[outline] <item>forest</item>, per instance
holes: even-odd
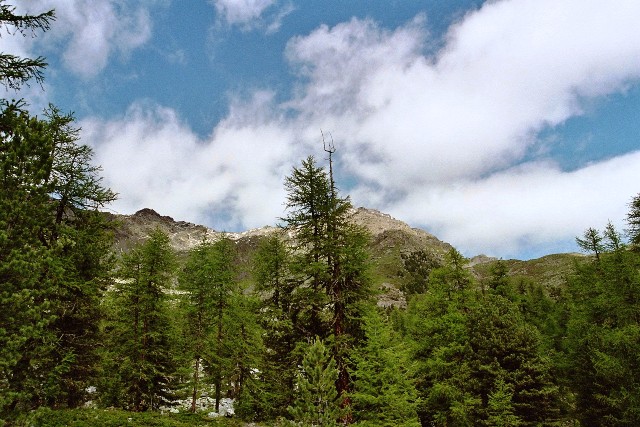
[[[1,100],[0,117],[0,425],[187,425],[412,426],[640,426],[640,194],[630,198],[626,231],[608,224],[601,230],[591,227],[575,240],[587,255],[577,260],[561,286],[551,288],[511,277],[503,261],[491,262],[486,279],[479,280],[469,271],[467,259],[454,248],[442,256],[425,250],[403,254],[402,289],[407,307],[380,307],[367,230],[351,221],[352,207],[349,197],[341,194],[334,181],[330,146],[328,164],[322,166],[313,156],[302,160],[284,180],[286,215],[279,219],[281,232],[261,240],[249,264],[241,270],[235,243],[227,237],[204,241],[184,255],[174,252],[165,233],[159,230],[124,254],[112,251],[118,224],[102,212],[118,195],[103,185],[99,167],[92,164],[92,148],[80,142],[73,116],[51,105],[39,117],[29,112],[26,100]],[[0,54],[0,79],[8,90],[42,80],[46,61]],[[22,35],[46,31],[55,17],[53,11],[34,16],[15,15],[15,8],[0,2],[0,25]]]

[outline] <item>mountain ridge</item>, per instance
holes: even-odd
[[[238,232],[223,232],[201,225],[175,219],[169,216],[163,215],[150,208],[143,208],[131,215],[109,214],[117,223],[114,248],[118,253],[126,252],[138,243],[144,241],[154,229],[158,228],[168,235],[172,246],[179,254],[183,254],[205,240],[216,240],[224,235],[236,242],[239,253],[239,262],[248,269],[254,252],[261,239],[280,231],[282,227],[272,226],[265,226]],[[406,223],[378,210],[363,207],[353,208],[351,217],[354,223],[366,228],[371,235],[370,250],[374,268],[374,281],[377,286],[385,288],[392,286],[398,288],[402,282],[402,255],[418,251],[424,251],[441,260],[453,246],[424,230],[412,227]],[[530,260],[500,260],[506,264],[509,276],[521,281],[526,280],[537,282],[550,289],[562,286],[568,274],[572,273],[575,260],[584,255],[576,254],[550,254],[539,258]],[[469,259],[468,267],[476,279],[481,283],[491,274],[491,266],[499,259],[483,255],[476,255]]]

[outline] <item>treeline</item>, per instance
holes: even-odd
[[[526,279],[509,277],[506,262],[494,262],[486,279],[475,279],[461,253],[453,249],[441,258],[425,250],[403,254],[399,279],[408,301],[407,309],[378,308],[366,231],[351,221],[351,203],[336,188],[329,159],[329,172],[309,156],[286,177],[286,216],[280,219],[283,231],[261,241],[249,271],[240,271],[235,242],[226,237],[201,243],[182,258],[172,251],[168,236],[159,231],[119,258],[112,253],[114,225],[99,211],[117,196],[102,185],[99,168],[91,165],[92,149],[80,143],[71,117],[51,105],[40,118],[29,113],[23,101],[2,101],[0,114],[0,420],[10,423],[36,408],[73,409],[92,401],[93,405],[139,412],[170,408],[177,399],[189,401],[191,411],[199,411],[198,399],[207,394],[218,411],[223,398],[234,398],[236,417],[268,424],[394,426],[640,425],[640,194],[629,205],[627,239],[609,223],[604,230],[589,229],[576,241],[590,255],[578,261],[563,285],[550,290]],[[18,87],[33,78],[40,79],[44,61],[2,55],[0,80],[8,87]],[[47,29],[54,15],[20,16],[0,0],[0,22],[21,33]]]

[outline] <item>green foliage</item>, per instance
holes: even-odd
[[[636,380],[640,375],[640,364],[637,356],[640,352],[640,277],[638,273],[640,266],[640,258],[637,252],[628,250],[614,227],[609,224],[602,233],[605,252],[589,261],[577,265],[575,275],[569,279],[569,289],[572,301],[572,309],[568,329],[568,350],[570,365],[570,382],[576,394],[576,413],[584,425],[637,425],[640,421],[640,387]]]
[[[100,340],[98,324],[101,318],[100,299],[109,279],[110,260],[111,226],[97,210],[114,199],[115,194],[101,186],[97,168],[90,165],[92,152],[88,147],[77,144],[76,132],[71,126],[73,117],[60,115],[53,107],[46,112],[44,120],[33,118],[18,104],[5,104],[0,114],[1,141],[0,154],[0,280],[3,284],[0,296],[4,309],[0,315],[0,409],[13,411],[26,409],[43,404],[74,407],[82,403],[87,385],[94,376],[97,359],[96,348]],[[79,185],[91,181],[93,186]]]
[[[14,425],[18,427],[36,426],[41,427],[92,427],[96,426],[107,427],[136,426],[145,427],[177,427],[200,426],[238,427],[242,424],[237,420],[223,418],[211,419],[202,414],[165,414],[157,412],[134,413],[127,411],[112,409],[86,409],[64,410],[52,410],[48,408],[41,408],[20,418]]]
[[[298,279],[297,293],[301,304],[296,309],[293,327],[308,339],[315,336],[323,338],[333,335],[332,354],[338,366],[339,376],[336,386],[340,394],[347,392],[350,386],[348,370],[348,356],[355,341],[362,339],[361,316],[360,310],[372,294],[368,276],[368,253],[366,248],[369,236],[363,228],[354,224],[350,218],[352,207],[348,198],[340,198],[333,184],[333,177],[327,175],[324,169],[317,166],[313,157],[309,157],[285,179],[288,215],[284,220],[286,229],[295,235],[295,245],[290,269]],[[347,399],[343,404],[348,405]]]
[[[487,410],[487,416],[486,425],[498,427],[514,427],[523,424],[516,414],[513,405],[513,395],[514,393],[513,386],[504,382],[503,378],[498,378],[495,383],[494,390],[488,397]]]
[[[250,409],[255,420],[273,419],[286,415],[286,409],[293,401],[294,385],[297,372],[296,368],[299,364],[299,355],[295,352],[296,344],[303,338],[294,325],[298,324],[298,317],[300,310],[306,303],[303,299],[304,289],[300,289],[299,282],[291,271],[292,253],[280,234],[275,234],[262,241],[255,254],[253,268],[256,294],[261,301],[258,320],[263,331],[264,352],[257,387],[253,387],[251,393],[254,397],[252,406],[247,410],[241,401],[239,411],[246,414]]]
[[[470,283],[462,271],[457,272],[455,257],[451,257],[437,287],[440,291],[414,297],[409,308],[407,329],[415,344],[415,359],[419,360],[418,389],[421,400],[419,414],[423,425],[472,425],[513,422],[531,425],[538,423],[550,423],[559,418],[559,399],[558,388],[551,377],[551,361],[543,355],[537,330],[526,323],[515,304],[503,297],[492,292],[482,297],[465,289]]]
[[[200,376],[203,363],[209,368],[215,365],[220,370],[223,358],[221,345],[215,345],[218,332],[222,330],[226,314],[235,282],[232,262],[231,245],[227,238],[215,243],[203,242],[191,251],[179,278],[180,290],[184,292],[180,299],[181,307],[184,318],[182,334],[185,342],[184,352],[189,355],[187,359],[192,365],[192,411],[195,411],[195,404],[200,392]]]
[[[170,381],[175,369],[174,361],[171,355],[170,340],[167,327],[168,319],[167,291],[170,286],[175,267],[175,258],[167,236],[159,230],[154,230],[149,239],[124,256],[121,262],[118,281],[109,302],[109,317],[106,324],[106,331],[109,341],[104,354],[105,377],[101,386],[103,403],[139,411],[158,408],[169,403],[171,387]]]
[[[303,359],[301,368],[296,381],[296,401],[287,409],[294,421],[306,426],[336,426],[342,412],[340,405],[339,397],[335,384],[338,379],[338,371],[336,362],[330,355],[322,340],[316,338],[306,351]]]
[[[441,266],[440,262],[433,254],[429,253],[425,250],[417,250],[409,253],[401,253],[403,268],[402,275],[405,276],[405,282],[402,287],[403,292],[409,296],[415,294],[427,292],[429,277],[432,270]]]
[[[354,388],[352,395],[354,419],[358,425],[385,426],[419,426],[416,409],[417,401],[417,393],[414,381],[414,364],[411,360],[409,350],[405,342],[401,341],[381,314],[374,307],[364,319],[364,327],[366,339],[365,345],[354,353]]]

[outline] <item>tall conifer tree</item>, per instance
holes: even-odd
[[[324,169],[316,165],[315,159],[310,156],[286,178],[287,200],[286,204],[289,214],[284,218],[285,228],[294,234],[296,243],[294,264],[294,272],[301,276],[300,293],[306,293],[307,308],[305,321],[300,324],[308,338],[319,335],[322,339],[333,335],[332,355],[337,363],[339,375],[336,386],[345,406],[349,405],[348,391],[351,384],[348,369],[348,354],[352,349],[355,339],[362,339],[361,313],[362,305],[371,295],[367,273],[368,261],[367,245],[368,235],[365,230],[351,221],[352,207],[349,198],[340,197],[334,183],[332,172],[328,175]]]
[[[170,402],[171,394],[171,378],[176,367],[171,352],[169,332],[168,328],[167,295],[175,269],[175,256],[170,246],[168,236],[159,230],[154,230],[148,240],[123,256],[119,272],[119,279],[110,303],[111,308],[107,325],[109,340],[104,359],[108,377],[110,372],[116,376],[104,386],[112,389],[102,390],[107,404],[121,406],[136,411],[155,409]]]

